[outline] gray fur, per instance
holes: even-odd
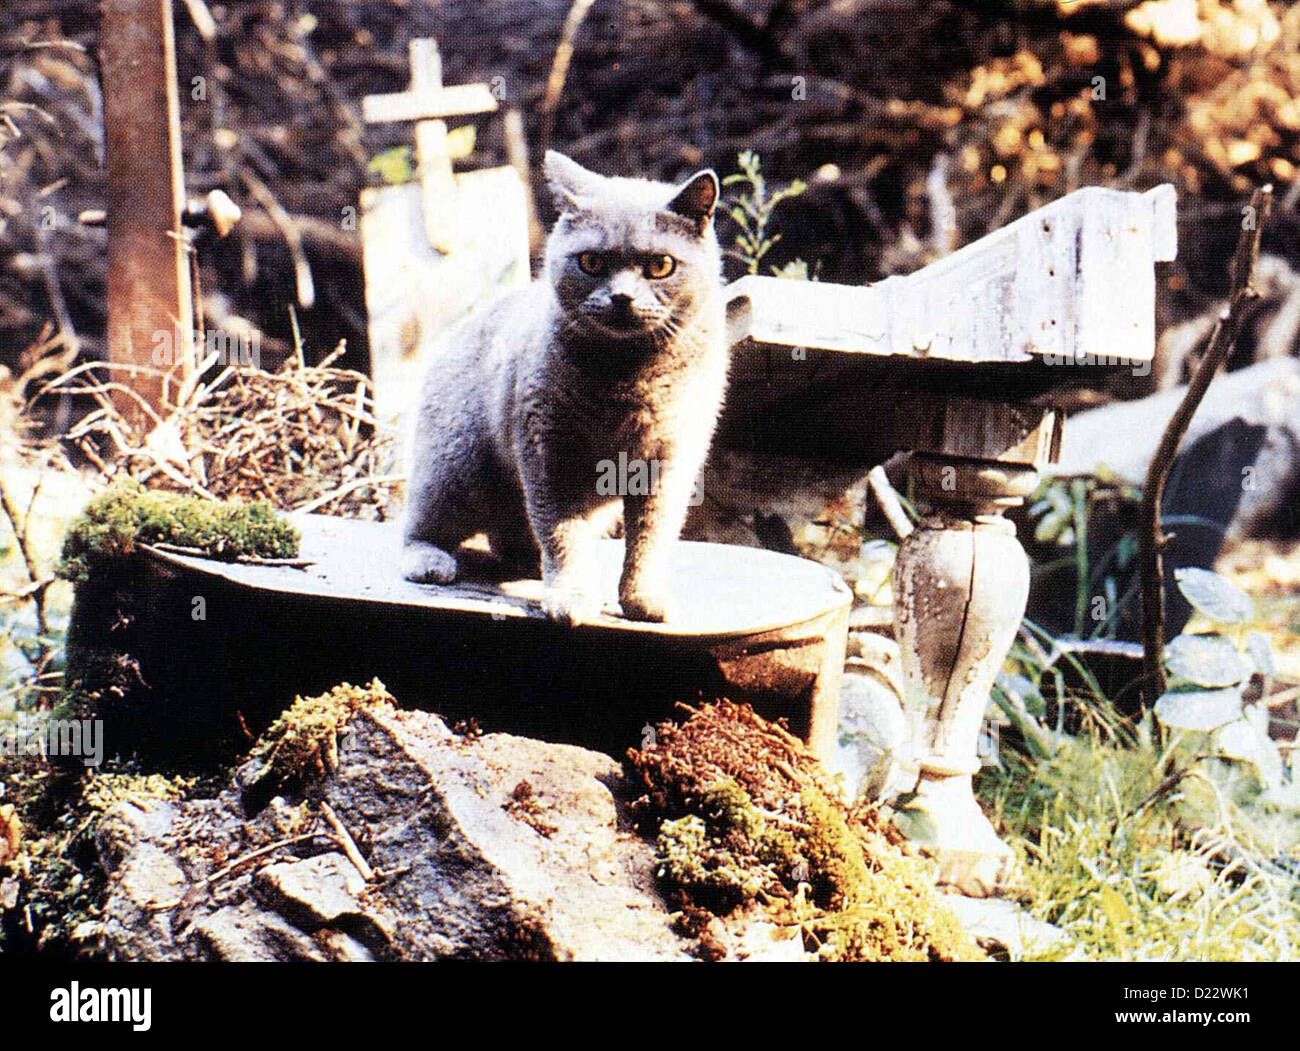
[[[668,616],[666,563],[683,525],[693,489],[707,454],[725,391],[727,366],[720,254],[711,219],[719,188],[713,172],[701,173],[679,187],[643,180],[602,177],[551,151],[544,167],[560,216],[547,242],[544,272],[530,286],[505,295],[476,312],[450,332],[432,357],[417,416],[404,536],[404,571],[410,580],[449,584],[458,574],[457,546],[476,533],[486,533],[494,555],[509,563],[540,546],[546,613],[565,624],[589,621],[596,615],[593,542],[610,531],[623,510],[626,551],[618,594],[625,617],[659,622]],[[658,483],[648,495],[611,496],[597,489],[600,461],[617,461],[621,451],[631,460],[659,463]],[[644,271],[661,254],[677,260],[673,274],[656,281]],[[598,252],[607,269],[597,277],[585,273],[577,262],[583,252]]]

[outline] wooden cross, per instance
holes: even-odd
[[[513,166],[455,173],[445,118],[495,112],[499,104],[486,84],[443,86],[439,51],[434,40],[418,39],[410,42],[411,88],[405,92],[364,98],[363,117],[369,123],[415,120],[417,172],[414,184],[366,188],[360,198],[371,365],[378,413],[390,427],[400,430],[420,387],[431,339],[489,296],[529,279],[529,197],[526,157]]]
[[[362,107],[363,120],[369,124],[415,121],[416,155],[419,178],[423,187],[425,227],[430,244],[444,252],[450,252],[455,245],[457,226],[454,211],[456,193],[451,154],[448,147],[448,126],[443,118],[496,112],[498,104],[488,85],[479,83],[447,87],[443,85],[441,57],[434,39],[414,39],[408,47],[412,86],[405,92],[364,97]]]

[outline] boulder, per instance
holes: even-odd
[[[1214,380],[1192,419],[1180,453],[1187,491],[1178,501],[1178,464],[1166,495],[1166,511],[1213,517],[1234,535],[1248,536],[1281,528],[1293,532],[1300,524],[1293,515],[1300,465],[1300,361],[1282,357],[1221,375]],[[1141,485],[1164,430],[1188,390],[1181,385],[1135,401],[1115,403],[1075,414],[1065,427],[1058,461],[1045,472],[1060,476],[1092,474],[1103,468],[1134,484]],[[1216,495],[1204,489],[1207,477],[1228,484],[1234,497],[1230,504],[1206,504]]]
[[[604,754],[507,735],[457,737],[433,714],[376,708],[357,713],[340,741],[336,769],[300,800],[278,796],[251,816],[237,782],[216,799],[177,803],[151,799],[120,802],[102,817],[95,835],[99,862],[109,878],[103,918],[78,932],[83,940],[109,958],[136,960],[422,960],[444,958],[507,959],[672,960],[689,958],[692,942],[672,931],[673,915],[656,886],[653,847],[632,830],[620,766]],[[736,942],[730,955],[791,955],[790,941],[764,936]]]

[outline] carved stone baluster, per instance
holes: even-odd
[[[986,896],[1006,888],[1014,879],[1014,854],[998,837],[973,796],[972,777],[979,769],[978,741],[992,686],[1020,626],[1028,598],[1029,563],[1012,525],[1001,513],[1021,503],[1038,482],[1032,465],[918,452],[909,467],[917,498],[935,511],[902,541],[894,571],[895,624],[902,657],[911,764],[916,770],[915,798],[908,805],[928,813],[935,834],[931,845],[940,863],[940,881],[973,896]]]

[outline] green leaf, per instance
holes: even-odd
[[[446,137],[446,146],[449,156],[454,160],[462,160],[468,157],[473,153],[476,143],[476,127],[471,124],[455,128],[449,130]]]
[[[1158,699],[1155,706],[1155,714],[1164,725],[1176,729],[1205,732],[1213,730],[1242,717],[1242,703],[1240,691],[1234,688],[1167,692]]]
[[[1042,517],[1035,527],[1034,533],[1035,539],[1041,543],[1046,543],[1056,540],[1071,519],[1068,513],[1057,510],[1051,510]]]
[[[1037,717],[1046,716],[1046,703],[1037,685],[1027,677],[1016,673],[1006,674],[1000,673],[995,684],[1009,696],[1017,698],[1028,712]]]
[[[1281,756],[1277,747],[1268,734],[1268,720],[1266,710],[1256,705],[1246,709],[1244,717],[1218,729],[1214,736],[1215,744],[1219,752],[1228,757],[1252,764],[1263,789],[1279,789],[1285,781]]]
[[[415,166],[411,146],[399,146],[379,152],[368,164],[368,170],[378,175],[386,185],[400,185],[412,181],[415,176]]]
[[[1248,678],[1250,669],[1230,640],[1219,634],[1183,634],[1172,640],[1166,647],[1164,653],[1164,664],[1176,678],[1200,687],[1213,688],[1233,686]]]
[[[1175,570],[1175,578],[1178,588],[1193,607],[1213,621],[1230,625],[1247,623],[1253,613],[1253,602],[1246,593],[1215,572],[1195,567],[1186,567]]]
[[[1256,729],[1247,719],[1241,718],[1219,728],[1215,733],[1216,746],[1223,754],[1235,759],[1252,762],[1258,762],[1260,754],[1259,739]]]
[[[1099,890],[1100,902],[1102,909],[1108,920],[1119,928],[1123,928],[1131,925],[1133,921],[1132,911],[1119,893],[1111,887],[1103,885]]]
[[[933,845],[938,840],[938,829],[933,817],[927,811],[917,808],[905,808],[894,811],[893,822],[909,841],[925,845]]]
[[[1267,636],[1257,631],[1251,631],[1247,637],[1247,649],[1256,670],[1259,674],[1270,677],[1277,674],[1271,642]]]

